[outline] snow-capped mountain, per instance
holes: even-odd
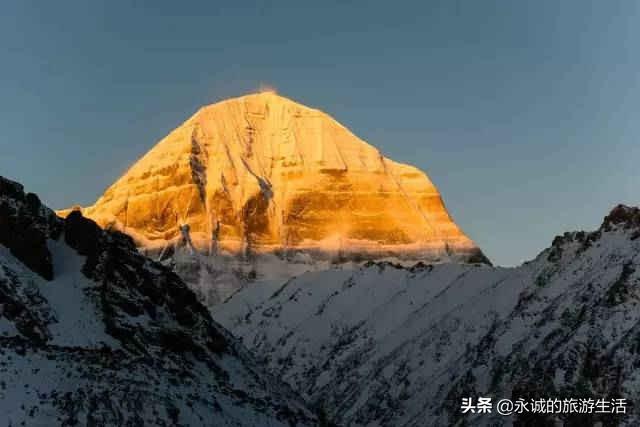
[[[532,261],[515,268],[497,268],[484,265],[441,264],[437,265],[418,264],[410,268],[388,263],[369,262],[356,269],[338,268],[323,272],[308,272],[279,285],[252,284],[235,295],[226,303],[212,308],[214,317],[237,336],[280,377],[339,425],[360,426],[536,425],[552,425],[561,419],[567,425],[640,425],[638,412],[629,408],[626,414],[577,414],[553,417],[537,414],[504,417],[497,414],[462,414],[460,408],[462,397],[523,398],[625,398],[632,405],[640,402],[640,209],[618,206],[607,216],[598,231],[567,233],[554,239],[552,246]]]
[[[288,387],[266,373],[237,341],[212,319],[206,309],[175,273],[138,253],[132,239],[118,232],[106,232],[76,211],[62,221],[33,194],[25,194],[21,185],[0,177],[0,426],[73,426],[271,426],[316,425],[315,417]]]
[[[303,105],[272,92],[263,92],[226,100],[202,108],[158,143],[140,159],[91,206],[81,209],[83,214],[103,227],[114,228],[129,234],[143,251],[158,258],[197,265],[196,271],[190,266],[178,266],[186,274],[182,277],[191,283],[198,282],[203,273],[210,284],[223,282],[220,299],[243,284],[243,274],[269,275],[275,265],[280,271],[289,268],[293,274],[302,266],[320,262],[395,258],[416,261],[487,261],[479,249],[452,220],[437,189],[425,173],[414,167],[390,160],[324,112]],[[227,259],[225,263],[235,266],[222,282],[206,273],[216,267],[174,252],[181,249],[187,253]],[[58,212],[64,217],[70,209]]]

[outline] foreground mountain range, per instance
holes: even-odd
[[[208,312],[175,273],[139,254],[130,237],[117,232],[105,232],[75,211],[64,220],[42,205],[35,194],[25,194],[21,185],[0,177],[0,425],[7,426],[271,426],[316,425],[315,418],[286,386],[263,371],[243,347],[210,317]]]
[[[597,231],[564,233],[534,260],[516,268],[498,268],[483,264],[417,264],[411,267],[384,262],[342,264],[323,271],[310,271],[284,281],[255,281],[237,292],[227,302],[209,307],[220,326],[175,273],[139,253],[130,237],[116,231],[104,231],[76,211],[61,219],[17,183],[0,178],[0,410],[9,425],[107,425],[261,426],[334,424],[344,426],[550,425],[563,421],[567,425],[638,425],[640,420],[634,407],[640,400],[640,290],[640,209],[616,206]],[[461,398],[482,396],[498,398],[625,398],[629,403],[626,413],[557,415],[527,414],[504,417],[497,414],[461,414]],[[227,330],[253,352],[252,356]]]
[[[435,265],[418,264],[410,268],[383,262],[369,262],[357,268],[336,268],[322,272],[308,272],[281,284],[251,284],[222,305],[212,307],[214,317],[245,343],[270,369],[341,426],[363,426],[532,425],[590,426],[595,425],[640,425],[636,404],[640,401],[640,209],[618,206],[607,216],[598,231],[567,233],[554,239],[552,246],[532,261],[516,268],[497,268],[484,265],[443,264]],[[506,417],[495,414],[461,414],[461,398],[483,396],[499,398],[626,398],[630,405],[625,414],[522,415]]]

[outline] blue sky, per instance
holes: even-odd
[[[640,3],[633,1],[516,1],[324,2],[278,1],[274,6],[263,2],[85,1],[39,2],[10,0],[0,6],[0,174],[22,182],[52,207],[92,203],[103,190],[159,139],[204,104],[254,91],[262,84],[274,85],[282,95],[326,111],[393,159],[414,164],[427,172],[440,190],[455,219],[496,264],[512,265],[535,256],[555,235],[567,230],[596,228],[613,204],[639,204],[640,116]]]

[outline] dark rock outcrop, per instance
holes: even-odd
[[[53,268],[49,251],[46,242],[50,235],[56,235],[60,229],[60,224],[53,212],[41,204],[39,199],[35,194],[29,193],[25,194],[22,185],[4,178],[0,176],[0,243],[9,249],[11,253],[33,270],[46,279],[51,280],[53,276]]]

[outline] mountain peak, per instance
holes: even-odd
[[[295,101],[294,100],[279,93],[274,89],[260,89],[260,90],[235,97],[224,99],[202,107],[205,108],[216,106],[220,104],[231,103],[235,101],[262,100],[272,102],[278,102],[291,103],[303,106],[303,105]]]
[[[90,207],[83,209],[83,213],[105,227],[115,227],[133,236],[137,244],[148,250],[164,252],[166,248],[182,244],[198,252],[240,254],[246,257],[268,253],[289,256],[300,252],[324,259],[365,259],[390,257],[423,260],[466,260],[481,259],[479,250],[451,219],[436,188],[426,175],[415,167],[394,162],[322,111],[302,105],[273,91],[260,91],[203,107],[143,156]]]
[[[265,89],[235,97],[226,99],[210,104],[201,107],[190,120],[210,120],[212,114],[219,118],[222,115],[242,115],[244,114],[265,119],[269,118],[273,121],[285,120],[290,116],[310,115],[332,120],[330,116],[317,109],[305,105],[290,98],[280,94],[274,89]]]

